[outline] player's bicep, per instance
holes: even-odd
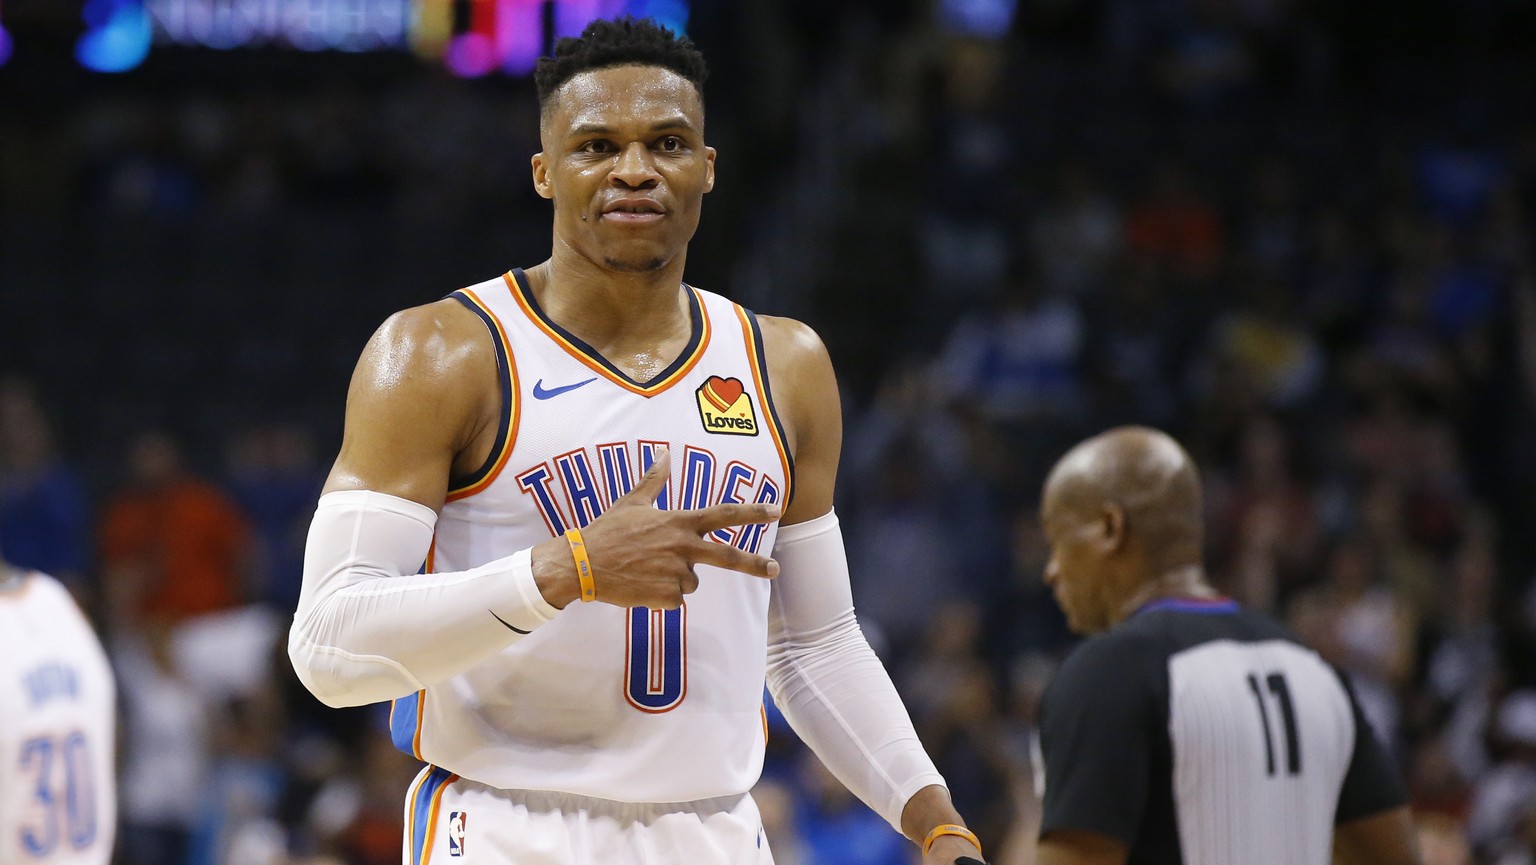
[[[375,333],[361,355],[348,390],[342,447],[325,486],[325,492],[362,488],[390,494],[439,509],[445,498],[456,455],[469,442],[482,422],[484,394],[494,393],[495,359],[488,359],[474,332],[459,319],[458,306],[450,301],[412,309],[392,316]]]
[[[841,405],[836,377],[827,349],[813,329],[798,321],[762,315],[760,320],[775,407],[784,423],[795,470],[793,497],[781,521],[785,526],[821,517],[831,510],[842,440]]]

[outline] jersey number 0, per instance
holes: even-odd
[[[686,696],[687,684],[686,639],[686,602],[675,610],[665,610],[637,607],[629,609],[625,685],[626,700],[635,708],[648,713],[661,713],[676,708]]]

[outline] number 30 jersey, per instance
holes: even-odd
[[[547,624],[465,673],[395,702],[390,722],[397,747],[450,772],[499,788],[556,791],[629,802],[680,802],[744,793],[753,786],[761,770],[765,739],[762,709],[770,583],[761,578],[699,564],[700,586],[677,611],[623,608],[601,602],[603,586],[597,579],[597,603],[573,602]],[[722,297],[684,285],[693,327],[687,346],[671,365],[647,382],[636,382],[543,314],[520,271],[451,294],[486,323],[498,355],[503,411],[493,454],[473,476],[455,480],[439,519],[426,569],[443,573],[474,568],[589,523],[634,485],[663,444],[671,451],[671,476],[658,507],[696,510],[724,502],[787,504],[792,484],[791,456],[774,410],[758,324],[750,312]],[[740,526],[711,533],[710,541],[771,555],[777,524]]]
[[[1217,865],[1234,862],[1297,865],[1327,865],[1332,859],[1333,826],[1405,804],[1406,798],[1395,772],[1341,675],[1275,621],[1226,601],[1168,600],[1151,603],[1122,624],[1082,644],[1069,656],[1042,698],[1040,730],[1044,767],[1042,834],[1057,830],[1086,831],[1118,839],[1130,847],[1128,864]]]
[[[115,687],[109,663],[96,635],[68,592],[53,578],[33,572],[15,589],[0,591],[0,862],[46,865],[105,865],[111,858],[115,833],[116,805],[114,779]]]

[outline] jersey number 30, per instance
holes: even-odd
[[[89,744],[83,733],[76,731],[60,738],[41,736],[31,738],[22,743],[19,765],[22,776],[32,778],[33,814],[30,820],[23,820],[20,835],[23,848],[35,858],[44,858],[65,844],[78,851],[91,845],[97,836],[94,778]]]

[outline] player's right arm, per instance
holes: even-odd
[[[322,492],[370,490],[407,499],[439,512],[444,502],[455,461],[469,455],[487,426],[494,427],[498,407],[496,358],[479,322],[456,301],[445,300],[393,314],[373,335],[359,359],[349,387],[342,447]]]
[[[499,406],[486,403],[497,392],[495,359],[489,341],[473,330],[479,323],[455,301],[447,300],[394,314],[375,332],[361,355],[349,386],[342,446],[325,486],[309,532],[301,593],[287,649],[300,680],[322,701],[335,706],[364,704],[401,697],[460,667],[503,649],[517,634],[495,619],[488,610],[526,630],[553,615],[517,576],[528,565],[510,561],[478,573],[420,574],[456,461],[471,457],[477,437]]]
[[[302,683],[323,702],[337,707],[399,698],[468,670],[548,621],[580,591],[567,541],[559,537],[466,571],[421,574],[451,475],[469,473],[485,459],[500,407],[493,350],[483,326],[454,300],[400,312],[379,328],[361,357],[349,390],[342,449],[325,486],[307,541],[302,589],[289,640],[289,656]],[[632,492],[583,529],[600,601],[629,606],[675,607],[699,582],[691,566],[701,562],[763,576],[777,573],[772,561],[702,539],[716,528],[777,519],[777,509],[761,505],[721,505],[697,511],[661,511],[651,505],[670,473],[670,460],[661,456]]]

